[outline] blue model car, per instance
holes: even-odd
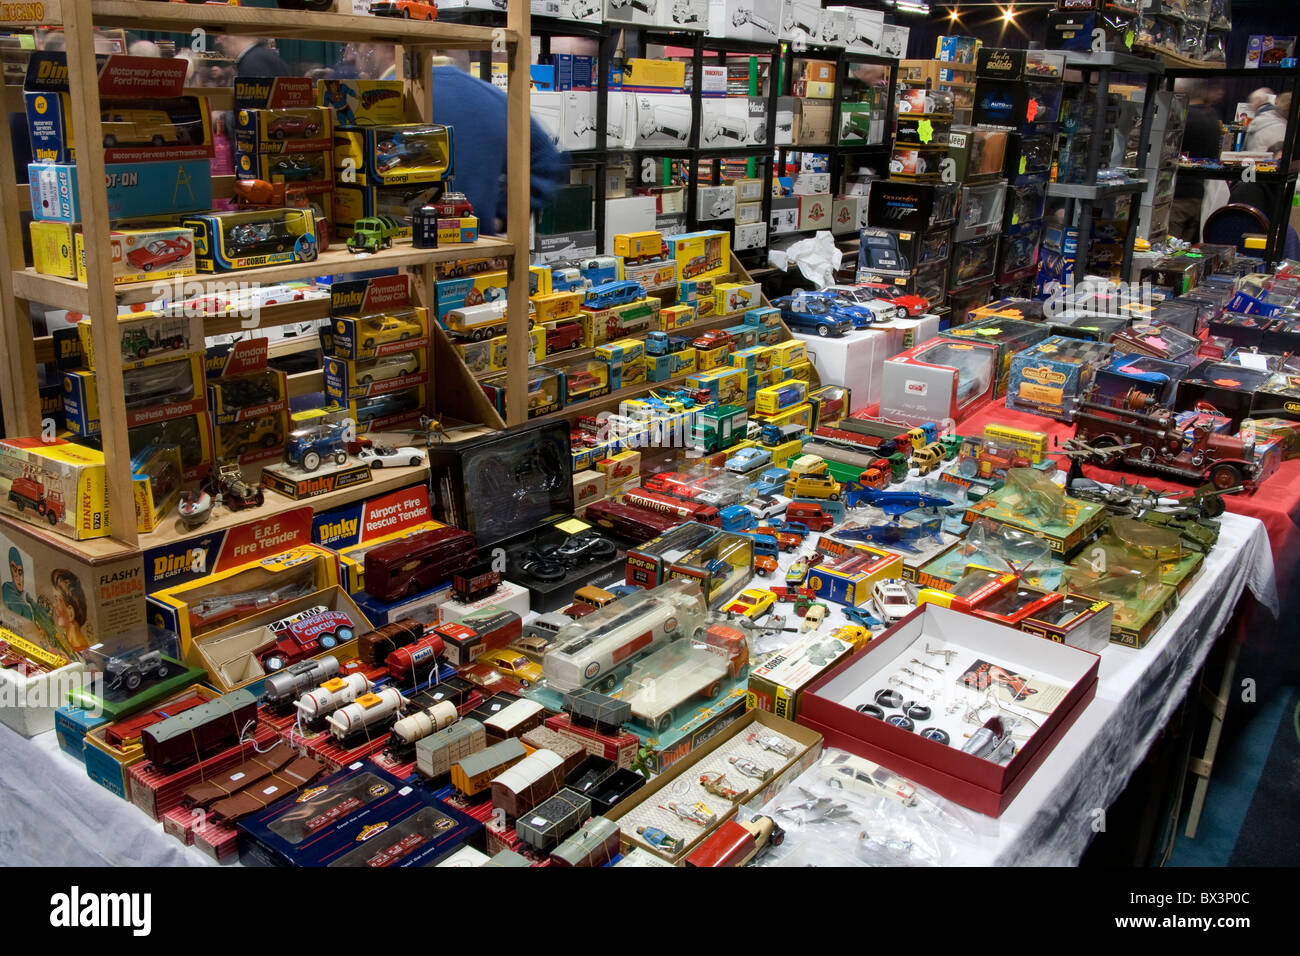
[[[841,308],[827,297],[814,294],[798,294],[779,298],[771,303],[780,310],[785,323],[794,329],[813,332],[822,337],[840,337],[854,327],[853,319],[841,314]]]
[[[726,470],[736,473],[745,474],[770,463],[772,457],[770,449],[758,447],[749,447],[740,450],[725,462]]]
[[[789,476],[789,469],[773,467],[765,470],[751,488],[757,496],[767,497],[781,492]]]
[[[284,459],[286,463],[298,467],[307,472],[314,472],[324,460],[332,460],[335,464],[342,465],[348,461],[343,426],[336,424],[327,424],[320,427],[293,432],[285,446]]]

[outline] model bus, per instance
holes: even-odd
[[[684,636],[698,640],[707,625],[708,609],[697,583],[683,579],[674,579],[650,591],[637,591],[561,629],[557,636],[557,645],[544,658],[543,667],[548,686],[562,693],[582,689],[610,690],[631,670],[634,663],[656,649]]]
[[[677,526],[681,521],[674,516],[654,510],[608,500],[595,502],[587,507],[583,517],[588,522],[606,529],[631,541],[643,543]]]
[[[718,508],[712,506],[679,499],[660,493],[637,488],[624,493],[624,502],[629,505],[654,511],[673,516],[683,521],[695,521],[717,527],[720,521]]]
[[[1012,445],[1028,456],[1033,464],[1040,464],[1047,455],[1048,447],[1048,439],[1045,433],[1025,430],[997,424],[989,424],[984,427],[983,432],[985,438],[994,440],[1000,443]]]

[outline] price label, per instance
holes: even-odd
[[[62,14],[59,0],[40,0],[40,2],[0,2],[0,26],[27,26],[58,25],[62,23]]]

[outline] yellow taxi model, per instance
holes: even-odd
[[[367,321],[369,331],[363,342],[363,348],[373,349],[376,345],[394,341],[400,341],[420,337],[423,333],[419,323],[401,316],[386,315]]]
[[[756,619],[769,611],[776,601],[776,596],[770,590],[759,588],[751,588],[743,591],[731,602],[723,608],[724,612],[737,612],[751,619]]]

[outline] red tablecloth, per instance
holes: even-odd
[[[1225,502],[1229,511],[1259,519],[1264,523],[1273,553],[1279,593],[1285,607],[1300,564],[1300,459],[1284,462],[1279,470],[1263,482],[1253,494],[1238,493],[1226,497]],[[999,401],[984,406],[958,423],[958,431],[961,435],[980,435],[985,425],[995,423],[1048,434],[1049,448],[1073,436],[1075,427],[1051,419],[1009,409]],[[1175,491],[1188,490],[1191,486],[1179,484],[1160,475],[1120,472],[1085,464],[1084,471],[1087,477],[1115,484],[1123,478],[1130,482],[1139,481],[1161,490]],[[1068,468],[1069,460],[1061,458],[1062,468]]]

